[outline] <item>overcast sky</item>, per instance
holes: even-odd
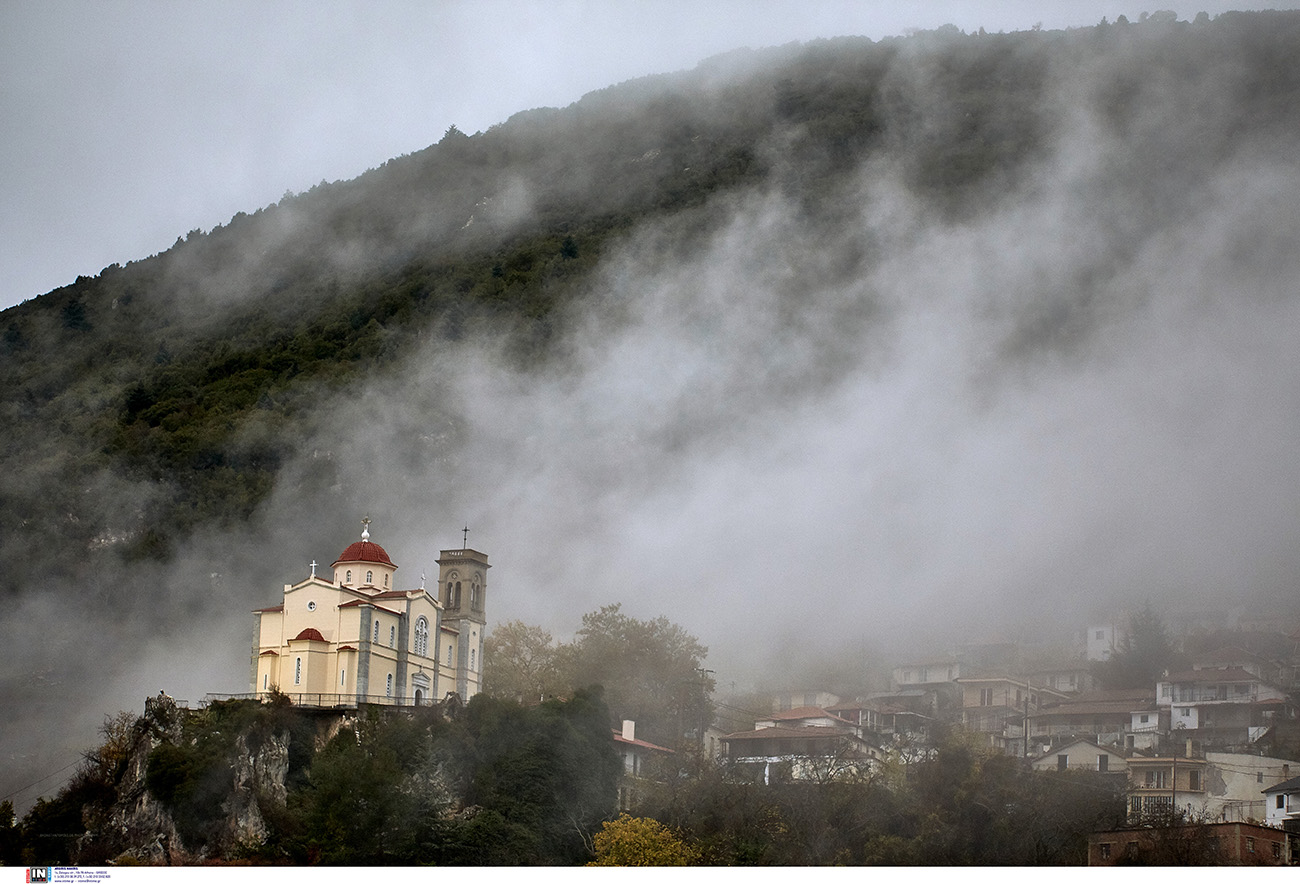
[[[388,159],[435,143],[452,123],[471,134],[533,107],[569,105],[587,92],[643,75],[689,68],[706,57],[743,46],[758,47],[850,34],[879,38],[951,23],[968,32],[1083,26],[1124,14],[1135,20],[1147,6],[1093,0],[943,2],[684,0],[475,0],[471,2],[95,2],[7,0],[0,5],[0,190],[4,195],[0,232],[0,310],[99,270],[164,250],[188,230],[210,228],[324,180],[350,179]],[[1196,9],[1177,9],[1182,18],[1233,8],[1294,7],[1296,3],[1198,2]]]

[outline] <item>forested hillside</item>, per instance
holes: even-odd
[[[948,330],[964,323],[947,299],[960,296],[983,325],[968,357],[954,337],[933,339],[934,349],[956,353],[953,383],[983,402],[1118,340],[1113,329],[1129,311],[1167,303],[1147,294],[1161,273],[1201,299],[1195,254],[1223,275],[1218,290],[1256,305],[1291,303],[1292,205],[1300,111],[1300,13],[1234,13],[1194,22],[1103,23],[1091,29],[965,35],[953,28],[876,42],[852,37],[722,55],[689,70],[610,86],[566,108],[527,110],[480,134],[450,129],[438,143],[344,182],[325,183],[206,232],[192,230],[162,254],[124,261],[0,313],[0,592],[7,605],[1,699],[43,727],[3,726],[16,788],[51,763],[41,730],[84,736],[99,718],[78,707],[120,677],[153,678],[136,654],[220,617],[241,617],[285,576],[285,562],[322,555],[370,508],[398,508],[389,524],[430,519],[409,509],[423,482],[430,509],[455,504],[471,512],[463,476],[500,487],[547,474],[550,461],[598,435],[609,459],[584,460],[591,486],[538,503],[522,490],[497,500],[496,519],[560,524],[557,506],[597,522],[619,505],[612,488],[643,498],[695,479],[658,467],[774,433],[776,423],[888,363],[927,355],[898,317],[916,309]],[[1227,204],[1265,231],[1218,231],[1212,245],[1193,244],[1188,219],[1232,221]],[[688,343],[648,359],[630,329],[660,331]],[[493,395],[514,422],[484,427],[480,404]],[[578,395],[596,352],[616,367]],[[570,609],[614,600],[584,585]],[[559,405],[524,407],[539,388]],[[220,670],[236,689],[244,674],[237,664]],[[539,596],[556,588],[536,575]]]

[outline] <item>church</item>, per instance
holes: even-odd
[[[300,706],[354,707],[360,704],[428,705],[455,693],[465,702],[480,691],[485,626],[487,554],[466,548],[440,551],[437,587],[430,593],[422,575],[418,589],[397,589],[396,566],[382,546],[370,540],[368,517],[360,537],[338,556],[328,577],[319,575],[314,561],[308,578],[283,588],[283,603],[256,611],[251,659],[252,691],[263,696],[278,688]]]

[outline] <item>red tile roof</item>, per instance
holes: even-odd
[[[620,730],[612,730],[614,742],[662,752],[672,753],[673,750],[646,741],[634,739],[630,740],[624,738]]]
[[[380,546],[367,540],[351,543],[334,563],[332,567],[342,563],[365,562],[371,562],[384,564],[394,568],[398,567],[393,564],[385,550]]]
[[[283,612],[284,608],[283,604],[275,606],[261,609],[255,609],[252,613],[260,613]]]
[[[293,640],[297,641],[302,640],[322,642],[326,641],[317,629],[309,627],[301,631]]]

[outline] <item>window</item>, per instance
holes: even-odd
[[[1245,845],[1247,853],[1255,853],[1255,839],[1252,837],[1247,837],[1245,840]]]
[[[1108,772],[1108,756],[1104,755],[1100,755],[1097,759],[1097,772],[1104,773]]]
[[[373,584],[373,571],[366,571],[366,585],[368,586]]]
[[[346,669],[344,668],[340,670],[340,686],[344,686],[346,683]]]
[[[1258,771],[1256,775],[1256,780],[1257,784],[1262,784],[1263,780],[1263,776],[1262,771]]]
[[[475,657],[475,649],[471,649],[470,661],[469,666],[470,671],[474,671],[476,662]]]
[[[1172,685],[1169,683],[1162,683],[1160,686],[1162,698],[1171,698],[1172,694]]]
[[[1145,724],[1149,723],[1149,714],[1140,714],[1139,719],[1140,723]]]
[[[1057,770],[1062,771],[1067,770],[1068,766],[1068,754],[1057,754]]]
[[[389,646],[391,648],[395,647],[395,625],[390,625]]]
[[[317,603],[313,600],[307,602],[307,610],[310,612],[315,611],[317,607]]]
[[[345,584],[351,584],[352,580],[352,573],[350,569],[345,572]]]
[[[1164,770],[1147,770],[1145,773],[1145,788],[1168,788],[1168,772]]]
[[[1201,772],[1196,770],[1191,770],[1189,773],[1189,790],[1194,791],[1199,791],[1201,788]]]
[[[1111,856],[1112,843],[1099,843],[1099,851],[1101,859],[1109,859]]]
[[[414,650],[417,656],[428,656],[428,622],[426,618],[422,616],[417,619],[414,632]]]
[[[980,706],[989,706],[993,705],[993,700],[994,690],[991,688],[984,688],[980,690]]]
[[[1104,640],[1104,630],[1097,630],[1095,634],[1095,640],[1100,641]]]
[[[1273,858],[1277,859],[1281,857],[1281,845],[1277,842],[1273,842],[1271,846],[1272,850],[1272,854]]]
[[[268,688],[269,674],[264,674],[263,683],[263,688],[264,690]]]
[[[384,574],[383,581],[384,587],[387,588],[388,586],[389,575],[388,574]]]
[[[376,643],[379,641],[379,633],[380,625],[377,619],[374,621],[373,636],[372,641]]]
[[[390,697],[392,696],[393,676],[390,672],[386,677],[386,696]]]
[[[447,649],[447,665],[451,666],[453,662],[453,648],[449,645]]]
[[[1276,809],[1285,809],[1285,796],[1281,794],[1276,796]]]
[[[301,682],[302,661],[300,657],[295,660],[295,669],[294,684],[298,686]]]

